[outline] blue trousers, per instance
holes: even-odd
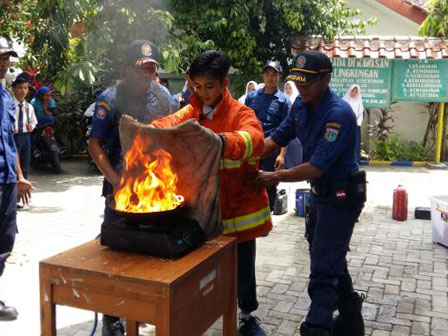
[[[29,169],[31,160],[31,138],[30,133],[26,132],[24,133],[16,134],[14,138],[16,146],[20,161],[20,165],[24,176],[26,179],[28,176]]]
[[[17,231],[17,224],[16,220],[17,208],[17,183],[12,183],[10,184],[0,184],[0,276],[2,275],[5,267],[5,263],[13,248]]]
[[[274,168],[276,159],[280,152],[280,150],[276,150],[270,155],[260,160],[260,169],[267,172],[272,172],[276,169]],[[277,191],[277,187],[278,186],[275,185],[267,187],[267,191],[269,202],[270,210],[273,211],[275,206],[275,202]]]
[[[336,310],[338,298],[347,297],[354,293],[352,280],[347,267],[346,255],[349,250],[349,246],[354,227],[362,210],[363,205],[341,204],[321,201],[312,197],[310,209],[307,215],[306,234],[309,243],[310,251],[311,269],[308,293],[311,299],[311,306],[305,321],[310,325],[326,329],[332,329],[332,313]]]

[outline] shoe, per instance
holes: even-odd
[[[23,209],[24,208],[24,204],[20,202],[18,202],[17,205],[17,209]]]
[[[356,291],[354,294],[349,297],[345,298],[341,298],[338,302],[337,307],[340,314],[335,318],[333,326],[333,332],[334,336],[364,336],[365,333],[364,324],[362,313],[362,304],[365,299],[365,295],[363,294],[359,295]]]
[[[102,336],[124,336],[125,334],[125,329],[123,324],[118,317],[103,315],[102,323]]]
[[[18,313],[16,309],[15,308],[6,306],[3,301],[0,301],[0,321],[11,321],[17,319],[18,315]]]
[[[240,326],[239,329],[240,334],[246,336],[266,336],[266,334],[260,325],[260,319],[257,317],[249,316],[249,319],[244,319],[240,318],[239,321]]]
[[[300,329],[300,335],[303,336],[332,336],[332,334],[330,330],[314,327],[305,322],[301,324]]]

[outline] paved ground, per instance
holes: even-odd
[[[369,200],[354,233],[349,261],[356,289],[367,294],[363,312],[366,322],[366,334],[374,336],[448,335],[448,317],[447,248],[432,243],[430,221],[412,219],[414,206],[429,206],[428,196],[447,194],[448,172],[418,168],[367,167],[369,184]],[[14,253],[0,281],[0,298],[18,309],[20,314],[18,320],[11,322],[0,322],[0,336],[35,336],[40,334],[39,323],[38,261],[94,238],[99,231],[103,201],[99,196],[101,191],[100,178],[82,161],[65,161],[63,165],[65,173],[57,176],[41,171],[32,173],[31,180],[36,182],[38,190],[34,193],[31,210],[19,212],[19,233]],[[257,271],[260,306],[257,313],[269,335],[299,335],[298,328],[308,309],[309,301],[306,290],[309,264],[306,242],[303,237],[304,221],[292,214],[294,190],[306,184],[285,185],[290,193],[290,215],[274,216],[275,228],[269,236],[258,240]],[[89,335],[93,322],[94,313],[58,306],[57,311],[58,336]],[[391,219],[392,191],[399,183],[404,184],[409,192],[409,221],[397,222]],[[208,336],[221,335],[219,322],[207,332]],[[154,328],[146,326],[140,330],[142,335],[154,335]]]

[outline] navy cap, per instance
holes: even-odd
[[[27,83],[29,84],[31,79],[30,78],[29,74],[25,72],[23,72],[19,74],[12,83],[12,86],[19,85],[17,84]]]
[[[10,39],[4,36],[0,36],[0,55],[7,54],[12,55],[10,56],[18,57],[18,54],[14,51],[12,47],[12,43]]]
[[[290,73],[285,80],[291,80],[299,84],[307,84],[316,79],[319,75],[331,73],[332,71],[332,64],[330,59],[323,53],[319,51],[313,50],[308,50],[294,58],[293,63],[291,67]]]
[[[281,74],[282,72],[282,68],[279,62],[277,61],[269,61],[264,65],[263,70],[264,71],[268,68],[270,67],[274,69],[276,71]]]
[[[135,40],[130,46],[127,53],[127,60],[129,65],[136,66],[141,66],[146,63],[154,63],[159,64],[159,53],[157,48],[152,42],[145,40]]]

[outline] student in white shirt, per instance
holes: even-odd
[[[16,116],[14,126],[14,137],[20,160],[20,163],[24,177],[27,179],[31,160],[31,133],[37,124],[37,118],[36,118],[33,106],[25,100],[29,90],[29,84],[26,73],[21,73],[12,84],[12,90],[14,94],[14,99],[16,111]]]
[[[357,145],[355,149],[358,163],[360,162],[361,142],[361,127],[363,120],[363,114],[364,108],[361,94],[360,85],[354,84],[349,87],[343,99],[349,103],[356,117],[358,128],[357,141]]]

